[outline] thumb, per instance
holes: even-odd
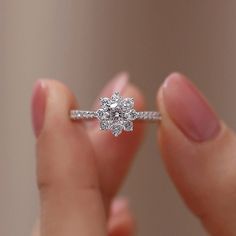
[[[47,80],[43,80],[38,82],[35,88],[32,102],[33,122],[37,139],[37,173],[41,204],[40,229],[41,236],[62,236],[83,235],[88,236],[97,235],[101,236],[106,235],[105,215],[101,192],[99,187],[99,183],[95,160],[94,152],[82,122],[74,123],[69,119],[69,110],[76,107],[76,103],[75,98],[67,88],[59,82]]]
[[[163,158],[169,173],[173,180],[176,186],[186,203],[195,215],[199,217],[206,228],[212,235],[236,235],[236,139],[235,135],[217,116],[197,89],[186,79],[181,75],[176,73],[169,76],[160,90],[158,94],[158,105],[163,117],[159,131],[159,141]]]

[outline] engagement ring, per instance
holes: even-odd
[[[111,97],[112,98],[104,97],[100,98],[100,104],[101,108],[96,111],[72,110],[70,112],[70,117],[72,120],[91,119],[97,118],[100,123],[100,130],[110,130],[115,137],[119,136],[123,130],[128,132],[133,131],[133,121],[138,120],[153,121],[157,121],[161,120],[161,116],[159,112],[155,111],[136,111],[134,108],[134,98],[123,98],[119,92],[115,92]]]

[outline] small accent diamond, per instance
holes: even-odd
[[[134,100],[131,98],[125,98],[122,103],[122,107],[123,105],[122,109],[127,110],[129,110],[133,108],[134,106]]]
[[[105,120],[102,120],[100,123],[100,128],[101,130],[105,130],[109,129],[109,122]]]
[[[133,131],[133,122],[129,121],[126,121],[124,124],[124,130],[127,131]]]
[[[122,133],[123,127],[122,125],[116,124],[118,125],[114,125],[111,127],[112,133],[113,135],[117,137],[118,136]]]

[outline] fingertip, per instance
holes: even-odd
[[[135,101],[135,107],[137,110],[141,110],[144,109],[145,105],[145,100],[144,96],[138,87],[134,84],[130,82],[123,94],[123,96],[128,97],[133,97]]]
[[[32,120],[35,136],[38,138],[44,129],[49,126],[51,130],[51,128],[58,125],[57,122],[67,119],[67,121],[69,117],[68,115],[70,108],[78,106],[75,97],[67,87],[59,81],[50,79],[40,79],[36,81],[34,86],[32,95],[31,104]]]
[[[161,92],[163,104],[171,119],[174,123],[183,133],[189,140],[196,142],[204,142],[214,138],[220,133],[221,127],[219,119],[206,99],[198,89],[187,79],[182,75],[178,73],[172,73],[166,80],[161,88]]]
[[[47,130],[50,130],[50,132],[56,131],[60,129],[61,130],[68,130],[69,128],[73,129],[77,129],[81,127],[82,122],[77,122],[77,124],[71,122],[70,118],[69,113],[71,109],[75,109],[78,107],[78,103],[75,97],[75,96],[67,86],[60,82],[56,80],[43,80],[44,87],[48,88],[47,89],[47,92],[45,100],[45,101],[44,124],[42,128],[43,131],[47,132]]]
[[[235,228],[235,217],[231,215],[235,210],[235,205],[231,198],[232,182],[235,182],[235,172],[232,166],[234,166],[234,158],[231,158],[235,148],[235,134],[218,117],[209,104],[206,99],[194,85],[184,76],[178,73],[174,73],[169,76],[158,91],[157,96],[157,102],[163,118],[159,130],[159,142],[163,159],[169,173],[187,205],[202,221],[205,226],[211,233],[220,232],[219,235],[229,235]],[[222,215],[226,208],[228,213]]]
[[[114,236],[122,235],[125,236],[133,236],[135,233],[136,224],[135,223],[135,218],[131,210],[130,209],[128,200],[125,198],[118,198],[113,201],[111,208],[111,213],[110,218],[108,222],[108,229],[109,235]]]
[[[167,114],[165,107],[163,94],[163,90],[168,87],[169,83],[172,81],[178,81],[183,79],[186,80],[186,76],[179,72],[174,72],[170,74],[164,79],[164,80],[162,84],[159,88],[156,94],[156,100],[158,108],[160,111],[162,115],[167,115],[166,112]]]
[[[127,198],[119,198],[115,199],[112,203],[111,208],[111,214],[114,215],[118,215],[118,214],[123,212],[125,211],[129,211],[129,202]]]
[[[164,87],[168,87],[168,83],[174,80],[176,81],[184,79],[187,79],[186,76],[179,72],[174,72],[170,74],[169,74],[164,81],[161,87],[166,88]]]

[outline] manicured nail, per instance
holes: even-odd
[[[36,137],[38,137],[42,129],[44,121],[45,106],[46,100],[46,87],[44,82],[40,80],[38,81],[37,81],[33,90],[32,101],[32,120],[34,132]]]
[[[218,134],[220,130],[220,123],[218,118],[205,99],[189,80],[185,79],[181,74],[175,73],[169,76],[166,80],[163,86],[163,93],[164,103],[166,107],[168,113],[172,119],[182,132],[190,139],[194,141],[201,142],[214,138]]]
[[[115,92],[120,92],[122,94],[127,85],[129,81],[129,77],[128,73],[124,72],[121,72],[107,84],[102,92],[105,96],[109,96],[113,94]]]
[[[119,214],[119,213],[124,211],[125,209],[129,208],[129,203],[127,199],[125,198],[119,198],[121,199],[117,199],[113,202],[112,207],[112,213],[115,214]]]

